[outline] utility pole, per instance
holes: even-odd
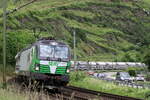
[[[6,13],[7,7],[7,0],[4,0],[3,11],[3,88],[4,88],[8,87],[6,85],[6,18],[7,16],[6,15],[7,11]]]
[[[73,35],[74,47],[74,68],[77,69],[76,62],[76,57],[77,59],[76,54],[76,32],[74,30]]]

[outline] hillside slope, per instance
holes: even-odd
[[[150,9],[145,2],[149,2],[148,0],[144,2],[140,1],[132,1],[126,0],[122,1],[116,0],[58,0],[39,0],[34,3],[8,16],[8,23],[7,27],[8,31],[7,37],[8,37],[7,41],[8,45],[7,44],[8,56],[8,62],[14,62],[14,56],[17,52],[30,43],[36,40],[36,38],[44,36],[52,36],[59,40],[66,42],[73,49],[73,31],[76,31],[77,37],[76,35],[77,41],[77,51],[78,59],[83,60],[87,60],[110,61],[123,61],[128,55],[131,61],[139,61],[138,57],[140,56],[140,48],[144,46],[149,44],[150,24],[150,15],[146,13],[143,9],[149,10]],[[14,5],[10,4],[9,9],[19,6],[19,5],[29,1],[30,0],[26,0],[22,1],[21,0]],[[0,30],[2,30],[2,19],[0,19]],[[2,43],[0,43],[0,51],[2,51]]]

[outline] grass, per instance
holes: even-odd
[[[150,0],[142,0],[141,3],[141,5],[138,5],[144,8],[148,11],[150,10],[150,5],[149,7],[150,3]]]
[[[150,85],[150,81],[142,82],[144,81],[137,81],[137,83],[141,84]]]
[[[109,83],[105,81],[96,79],[85,75],[84,74],[83,72],[72,72],[71,77],[70,85],[71,85],[75,86],[89,89],[99,91],[110,93],[119,95],[133,97],[137,98],[141,98],[144,99],[146,94],[150,93],[150,90],[148,89],[142,89],[132,88],[124,86],[125,87],[119,86],[113,83]],[[81,78],[78,78],[79,77]]]
[[[38,99],[45,100],[51,100],[51,96],[50,98],[49,95],[47,95],[41,91],[41,92],[32,91],[20,89],[17,87],[10,87],[9,85],[8,89],[0,89],[0,100],[40,100]]]
[[[95,14],[89,11],[84,11],[78,10],[74,11],[76,10],[68,10],[68,12],[77,16],[83,17],[86,18],[90,18],[91,19],[95,17]]]
[[[27,100],[27,98],[25,99],[25,96],[20,94],[17,94],[13,92],[6,90],[0,89],[0,100],[23,100]]]
[[[15,75],[14,74],[15,69],[14,66],[10,65],[6,65],[6,75],[11,76]],[[3,69],[3,65],[1,63],[0,65],[0,75],[2,76]],[[1,77],[0,76],[0,78],[1,78]]]
[[[37,85],[31,84],[28,86],[21,86],[24,84],[19,82],[19,83],[12,82],[14,81],[13,77],[9,77],[11,78],[7,79],[7,88],[5,89],[2,88],[2,82],[0,79],[0,100],[53,100],[51,96],[50,98],[50,95],[45,91],[43,89],[37,90],[37,86],[36,88]],[[59,96],[57,96],[56,99],[61,100],[61,97]]]

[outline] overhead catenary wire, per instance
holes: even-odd
[[[38,0],[33,0],[29,2],[18,7],[13,9],[13,10],[7,12],[7,15],[15,12],[26,6],[27,6],[35,2],[36,1]]]
[[[150,11],[147,10],[139,5],[135,2],[133,2],[133,4],[143,11],[148,17],[150,15]]]
[[[11,10],[6,12],[6,15],[12,14],[13,13],[29,5],[39,0],[33,0],[29,2],[22,5]],[[1,18],[3,15],[0,15]]]
[[[8,11],[7,12],[6,14],[8,15],[13,13],[31,4],[39,0],[33,0],[20,6]],[[73,3],[71,2],[67,3],[69,2],[65,3],[64,2],[63,6],[68,5]],[[54,7],[49,7],[52,8],[56,8]],[[1,18],[3,15],[0,15]],[[60,5],[56,7],[62,6]]]

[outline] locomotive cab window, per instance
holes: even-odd
[[[54,55],[54,48],[52,46],[46,45],[40,45],[40,57],[53,57]]]
[[[55,58],[63,58],[61,59],[66,58],[64,59],[68,58],[68,48],[66,47],[61,46],[57,46],[56,48],[55,46],[55,56],[54,54]]]
[[[63,46],[55,45],[57,46],[49,45],[40,45],[39,52],[40,50],[39,54],[40,58],[45,58],[50,57],[48,58],[62,59],[68,59],[69,57],[69,48],[67,46]]]

